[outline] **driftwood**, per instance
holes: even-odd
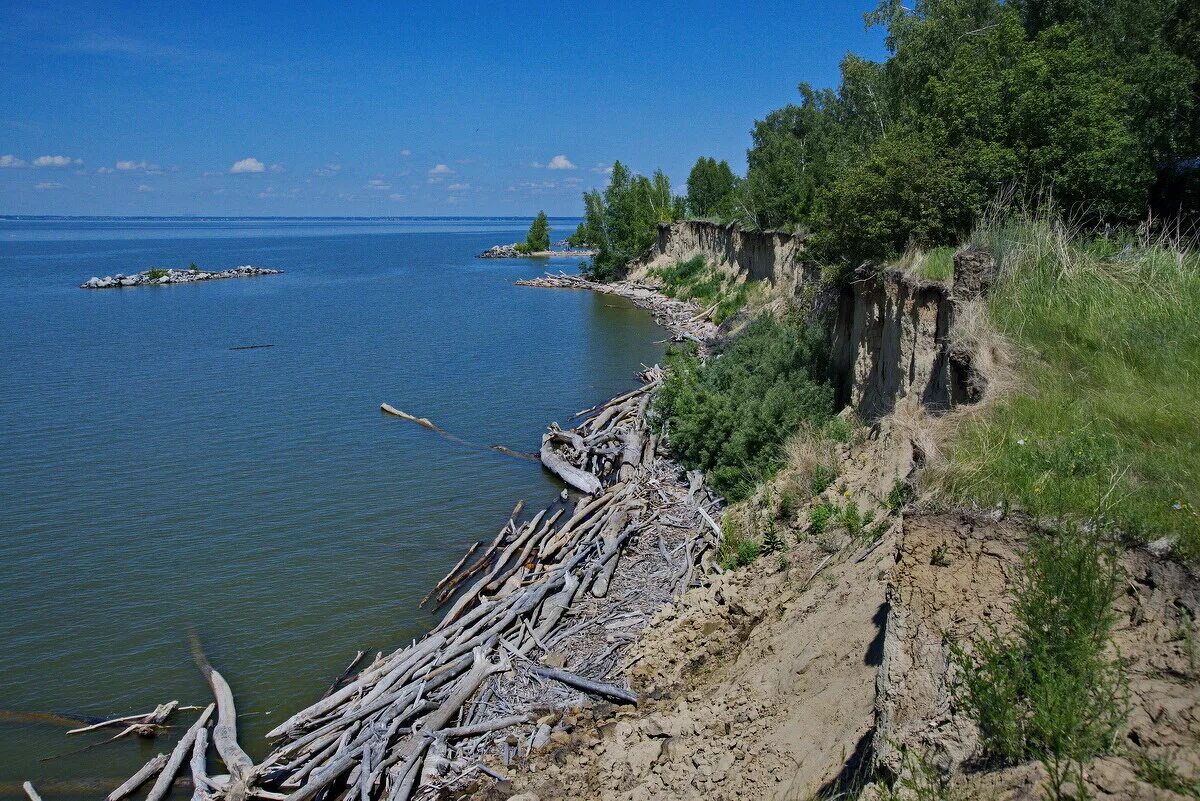
[[[620,703],[637,705],[637,695],[631,691],[610,684],[594,681],[564,670],[547,667],[536,667],[533,672],[537,675],[557,681],[592,695]]]
[[[168,761],[168,756],[163,753],[159,753],[145,764],[127,780],[107,795],[107,801],[117,801],[133,792],[153,776],[159,773]]]
[[[435,798],[471,778],[490,774],[479,765],[489,752],[512,758],[547,742],[549,727],[532,723],[548,712],[579,702],[579,692],[623,704],[637,704],[637,695],[620,685],[622,651],[656,610],[702,575],[701,555],[711,549],[714,533],[705,518],[714,501],[688,492],[676,466],[660,456],[647,419],[650,396],[662,381],[661,369],[645,369],[642,386],[591,410],[574,429],[549,428],[539,457],[573,479],[584,496],[565,496],[524,520],[520,503],[487,547],[476,542],[426,596],[446,608],[439,623],[423,638],[375,659],[352,676],[362,652],[314,704],[291,715],[271,730],[272,751],[257,765],[238,744],[233,693],[194,641],[196,659],[216,699],[168,757],[161,757],[140,781],[159,774],[148,801],[160,801],[190,752],[194,801],[244,801],[251,796],[276,801],[404,801]],[[230,775],[206,776],[207,720],[216,713],[210,739]]]
[[[108,726],[132,722],[148,726],[154,726],[163,724],[180,705],[177,700],[158,705],[152,712],[109,719],[94,723],[88,726],[72,729],[65,732],[69,735],[84,733]]]
[[[210,704],[201,714],[180,740],[172,752],[146,797],[146,801],[160,801],[165,798],[174,780],[175,776],[185,759],[189,757],[194,742],[199,732],[207,723],[215,708],[215,704]],[[108,801],[114,801],[111,794]]]
[[[22,786],[23,790],[31,801],[43,801],[31,782],[25,781]]]

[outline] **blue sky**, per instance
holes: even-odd
[[[352,215],[581,213],[580,192],[606,183],[605,169],[617,158],[643,173],[662,167],[680,190],[697,155],[724,157],[741,173],[752,121],[797,98],[796,84],[836,85],[838,63],[846,51],[882,59],[882,31],[865,31],[862,16],[873,2],[791,2],[750,7],[742,3],[518,3],[496,4],[376,3],[15,3],[0,1],[0,68],[6,88],[0,98],[0,214],[87,214]]]

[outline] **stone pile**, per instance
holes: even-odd
[[[192,269],[149,270],[139,273],[127,275],[119,274],[102,278],[94,276],[79,286],[85,289],[99,289],[187,283],[219,279],[252,277],[279,274],[284,271],[246,265],[215,272]]]

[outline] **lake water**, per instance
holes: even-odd
[[[209,693],[188,652],[188,632],[194,630],[238,697],[243,742],[256,756],[265,752],[264,731],[318,697],[358,649],[389,650],[426,630],[436,619],[416,603],[474,540],[492,537],[520,497],[536,508],[550,502],[562,486],[535,463],[458,445],[378,410],[382,401],[430,419],[471,442],[536,450],[545,425],[636,385],[637,366],[659,360],[663,330],[621,298],[512,285],[549,269],[576,270],[580,259],[484,261],[472,257],[490,245],[522,239],[528,219],[264,220],[7,220],[0,222],[0,797],[18,797],[20,780],[32,779],[47,797],[95,797],[108,791],[171,741],[121,742],[45,762],[39,760],[96,741],[64,736],[65,727],[9,713],[35,711],[107,716],[148,711],[163,700],[208,704]],[[88,291],[76,287],[89,277],[193,263],[212,269],[248,264],[284,269],[285,275],[177,286]],[[571,231],[575,221],[555,220],[555,239]],[[230,350],[246,344],[273,344],[270,349]]]

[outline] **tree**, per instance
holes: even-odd
[[[584,194],[585,216],[571,239],[573,244],[590,246],[596,250],[590,272],[595,280],[610,280],[623,274],[628,263],[648,250],[655,242],[658,224],[681,219],[684,211],[683,200],[672,195],[669,179],[659,170],[650,178],[633,174],[619,161],[614,164],[609,185],[604,191],[594,190]]]
[[[687,210],[690,215],[697,217],[727,217],[732,210],[733,200],[738,180],[727,162],[723,160],[719,162],[711,157],[699,157],[687,178]]]
[[[548,218],[544,211],[540,211],[532,223],[528,232],[525,244],[530,252],[542,252],[550,249],[550,226]]]

